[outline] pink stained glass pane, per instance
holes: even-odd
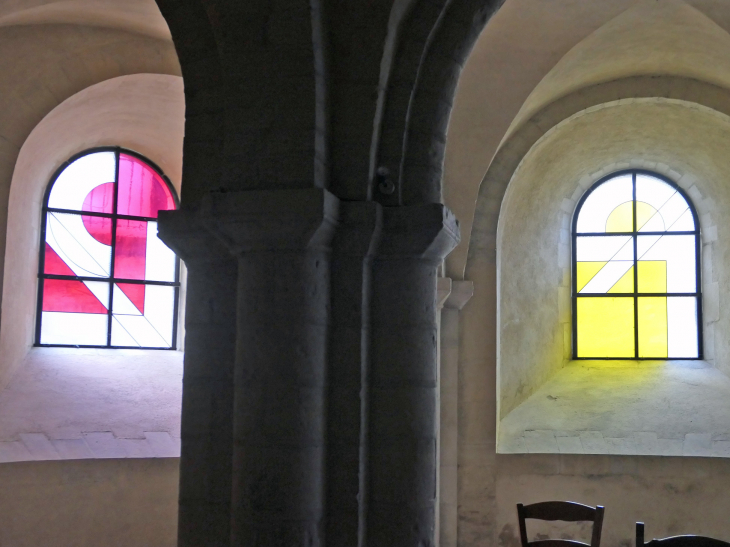
[[[83,282],[71,280],[62,280],[46,279],[44,282],[42,311],[47,312],[66,312],[100,314],[107,314],[107,309]]]
[[[76,275],[71,269],[51,247],[48,243],[45,243],[44,269],[44,273],[49,274],[74,276]]]
[[[144,221],[117,219],[114,277],[120,279],[145,280],[145,275],[148,222]]]
[[[117,213],[123,215],[139,216],[157,218],[159,210],[172,210],[176,208],[173,196],[164,180],[150,167],[140,160],[129,155],[121,154],[119,162],[118,194]]]

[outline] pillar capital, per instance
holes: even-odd
[[[199,211],[192,209],[181,209],[173,211],[160,211],[158,218],[158,237],[188,264],[195,262],[212,262],[231,259],[228,249],[202,224]]]
[[[439,310],[443,308],[451,293],[452,289],[452,279],[447,277],[438,277],[437,280],[437,307]]]
[[[209,194],[203,200],[200,213],[201,222],[236,256],[251,252],[320,249],[329,247],[339,220],[339,199],[326,190],[317,188],[310,189],[245,191],[237,192],[217,192]]]
[[[377,254],[377,259],[386,259],[414,258],[437,264],[460,242],[459,223],[451,211],[442,204],[423,204],[414,206],[383,208],[383,227],[382,236]]]
[[[454,280],[451,284],[451,291],[444,303],[444,307],[451,309],[461,310],[468,302],[474,294],[474,285],[473,281],[465,280]]]

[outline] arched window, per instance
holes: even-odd
[[[157,167],[134,153],[117,148],[107,148],[84,152],[65,163],[56,173],[48,187],[44,201],[40,248],[36,345],[86,347],[175,349],[179,283],[179,261],[174,253],[157,238],[157,211],[175,209],[177,200],[171,184]]]
[[[702,357],[701,315],[700,244],[699,224],[695,210],[680,188],[656,174],[640,171],[616,173],[601,180],[588,191],[579,202],[573,221],[572,251],[573,261],[573,356],[577,359],[697,359]]]

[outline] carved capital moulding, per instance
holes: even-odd
[[[390,208],[384,208],[382,236],[376,258],[378,260],[388,260],[404,258],[418,259],[437,264],[445,258],[460,241],[459,223],[451,211],[442,204],[433,203],[413,206]]]

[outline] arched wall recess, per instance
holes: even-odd
[[[500,207],[508,184],[520,163],[534,145],[548,132],[559,124],[582,112],[600,108],[604,104],[629,102],[635,99],[665,98],[702,106],[730,116],[730,91],[710,83],[686,77],[657,75],[630,77],[603,83],[579,90],[555,101],[538,112],[512,132],[511,136],[504,141],[495,155],[481,183],[469,247],[468,260],[484,252],[494,252],[494,244]]]
[[[181,77],[156,74],[141,74],[115,78],[92,86],[64,101],[38,124],[21,148],[13,175],[10,191],[4,278],[7,282],[3,290],[2,311],[4,318],[0,332],[0,349],[5,357],[0,370],[0,386],[4,385],[22,361],[33,341],[38,243],[43,195],[51,176],[62,163],[76,153],[99,146],[117,145],[136,151],[153,160],[170,178],[178,194],[180,189],[185,110]]]
[[[497,255],[498,388],[500,435],[526,424],[518,423],[539,392],[582,367],[614,374],[608,368],[590,364],[565,366],[570,362],[570,222],[577,201],[594,182],[613,172],[634,168],[658,172],[684,189],[698,210],[702,234],[705,362],[703,374],[716,375],[717,384],[727,383],[729,345],[713,333],[726,328],[729,320],[720,303],[730,295],[725,274],[730,268],[725,259],[730,220],[725,212],[730,206],[730,192],[724,182],[729,166],[722,145],[730,136],[730,118],[714,110],[684,101],[648,98],[613,102],[583,111],[553,128],[529,150],[515,171],[501,205],[496,239]],[[672,382],[665,379],[687,365],[641,366],[635,362],[625,362],[623,389],[642,389],[636,403],[650,405]],[[658,422],[633,426],[656,429],[659,439],[688,424],[666,424],[658,413]],[[698,427],[718,427],[719,409],[709,405],[697,411],[709,420]],[[595,411],[573,413],[594,420]],[[528,424],[536,429],[549,429],[549,423]],[[662,395],[682,399],[681,391]],[[472,247],[473,260],[481,260],[478,252]],[[566,397],[557,407],[569,408]],[[610,424],[608,414],[600,419]],[[570,429],[564,422],[561,429]]]
[[[3,75],[0,85],[0,257],[5,258],[7,237],[4,227],[7,221],[9,193],[15,167],[19,161],[19,152],[35,127],[54,109],[67,99],[96,83],[131,74],[166,74],[175,76],[181,73],[174,47],[169,41],[156,39],[149,36],[109,28],[87,27],[81,32],[72,25],[33,25],[0,26],[0,48],[14,53],[0,57],[0,71]],[[7,354],[0,371],[0,387],[8,377],[2,372],[6,364],[16,362],[15,357]]]

